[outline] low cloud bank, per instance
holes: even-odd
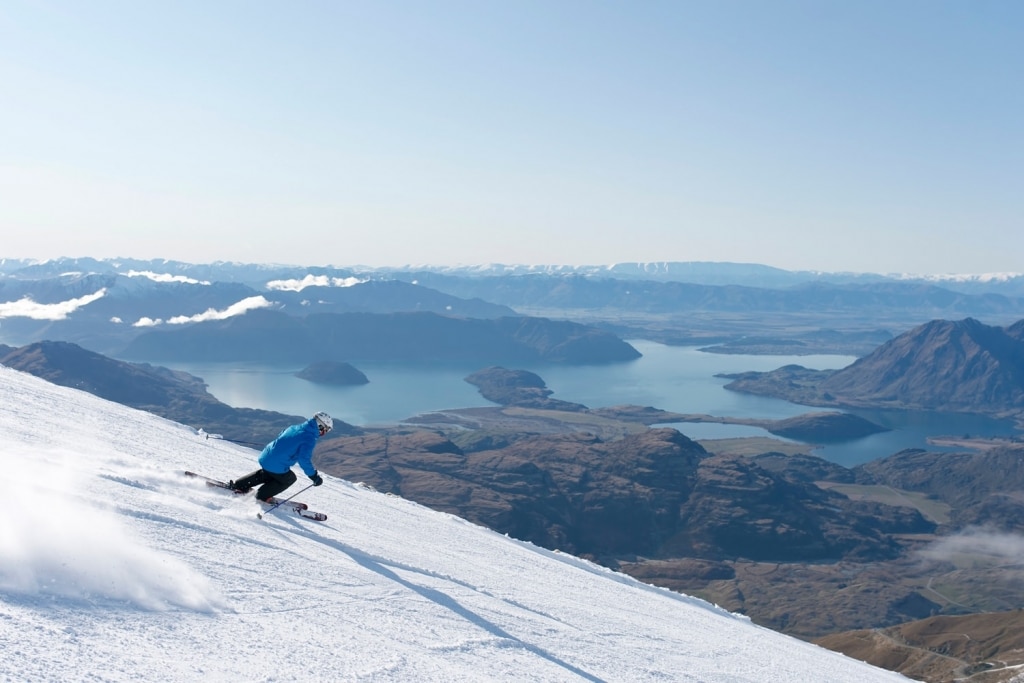
[[[156,282],[165,283],[179,283],[205,285],[210,285],[210,281],[202,281],[182,275],[161,274],[148,271],[136,271],[132,270],[121,274],[130,278],[140,277],[144,277]]]
[[[342,278],[323,276],[316,276],[309,274],[300,280],[296,279],[270,281],[266,285],[267,289],[283,291],[301,291],[306,288],[315,286],[320,287],[349,287],[366,282],[368,280],[352,277]]]
[[[54,321],[63,320],[74,311],[107,295],[105,288],[92,294],[62,302],[51,304],[40,304],[27,297],[14,302],[0,303],[0,319],[14,317],[25,317],[37,320],[49,320]]]
[[[190,316],[176,316],[166,320],[143,317],[133,324],[134,327],[149,327],[164,324],[182,324],[215,320],[221,320],[241,315],[251,310],[269,307],[274,304],[262,296],[254,296],[242,300],[220,311],[211,308],[202,313]]]
[[[966,555],[1010,562],[1024,562],[1024,536],[981,527],[971,527],[958,534],[940,539],[919,553],[924,557],[936,561],[946,561]]]

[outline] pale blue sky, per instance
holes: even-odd
[[[755,261],[789,269],[933,273],[1024,272],[1024,2],[979,0],[612,2],[345,2],[0,0],[0,257],[120,256],[342,265],[509,263],[599,264],[626,261]]]

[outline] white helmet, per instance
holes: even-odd
[[[317,412],[314,416],[318,424],[324,431],[324,433],[331,431],[333,427],[333,420],[326,412]]]

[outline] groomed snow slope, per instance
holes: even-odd
[[[229,479],[254,469],[256,452],[214,439],[206,440],[189,428],[0,366],[0,461],[6,493],[0,512],[0,679],[18,681],[474,681],[705,681],[767,683],[907,680],[896,675],[762,628],[700,600],[652,587],[581,560],[519,542],[445,514],[332,477],[300,497],[330,517],[324,524],[275,513],[257,520],[258,502],[217,491],[179,474],[186,468]]]

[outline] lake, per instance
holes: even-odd
[[[776,399],[755,396],[724,390],[725,380],[715,374],[772,370],[791,363],[814,369],[839,369],[852,363],[856,357],[841,355],[779,356],[713,354],[699,351],[696,347],[670,346],[642,340],[629,340],[644,355],[635,361],[610,365],[574,366],[547,364],[516,366],[540,374],[556,399],[581,403],[593,408],[624,404],[649,406],[680,413],[704,413],[716,416],[779,419],[817,410]],[[491,406],[464,378],[481,367],[476,365],[353,362],[371,381],[366,386],[334,387],[310,383],[292,375],[301,368],[245,364],[169,363],[160,363],[203,378],[212,394],[230,406],[258,408],[305,416],[322,409],[345,422],[360,426],[392,424],[420,413],[446,409]],[[941,435],[1010,436],[1018,434],[1012,422],[967,415],[858,410],[850,411],[893,430],[859,439],[816,449],[815,454],[845,466],[852,466],[914,447],[943,450],[926,444],[926,437]],[[671,425],[693,439],[725,438],[741,436],[772,436],[761,428],[708,423]]]

